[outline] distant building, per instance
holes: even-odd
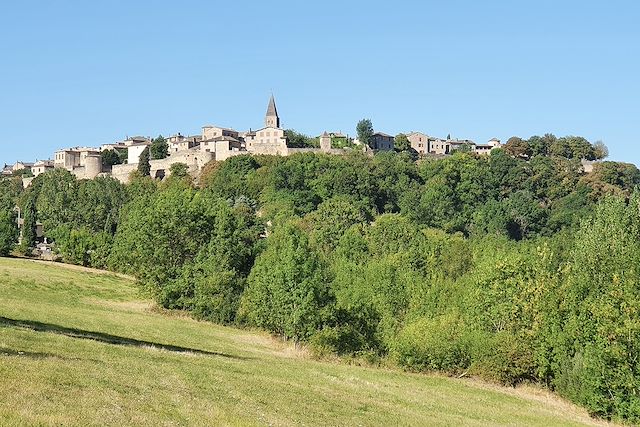
[[[56,151],[54,155],[53,166],[56,168],[62,168],[67,170],[73,174],[79,179],[92,179],[98,176],[102,171],[102,157],[99,149],[87,147],[75,147]]]
[[[329,138],[330,142],[329,148],[334,147],[343,147],[349,143],[349,139],[347,135],[345,135],[340,132],[325,132],[317,138],[320,140],[321,149],[322,147],[322,138]],[[327,148],[326,142],[324,147]]]
[[[429,136],[423,133],[419,132],[411,132],[406,135],[409,142],[411,146],[419,155],[423,156],[430,152],[429,145]]]
[[[151,141],[145,141],[143,142],[138,142],[128,145],[127,150],[127,164],[138,164],[140,156],[145,149],[151,145]]]
[[[212,153],[215,160],[222,161],[234,155],[240,154],[242,147],[242,142],[240,139],[240,132],[230,128],[209,125],[202,128],[202,139],[200,143],[200,151],[206,153]]]
[[[265,127],[245,134],[245,143],[244,147],[247,152],[257,154],[286,155],[289,153],[284,130],[280,128],[280,119],[278,115],[273,94],[269,101],[265,118]]]
[[[34,163],[18,161],[12,166],[12,172],[16,172],[25,169],[31,169],[31,168],[34,164]]]
[[[369,144],[370,148],[374,150],[385,151],[393,150],[395,145],[394,137],[385,133],[379,132],[375,132],[371,137]]]
[[[36,177],[45,172],[54,168],[54,162],[50,160],[41,160],[34,163],[35,164],[31,167],[31,171],[34,177]]]
[[[474,149],[474,153],[482,155],[489,154],[493,149],[501,147],[501,143],[499,139],[495,138],[490,139],[486,144],[475,144]]]
[[[450,144],[445,140],[438,138],[434,138],[429,141],[429,149],[431,154],[442,155],[450,154],[451,150]]]
[[[178,133],[178,134],[173,136],[166,139],[169,147],[169,154],[174,153],[179,151],[186,150],[194,148],[199,147],[202,140],[203,139],[201,135],[189,136],[184,136]]]
[[[117,143],[102,144],[99,151],[102,152],[108,150],[112,150],[117,149],[122,150],[126,150],[127,147],[124,142],[115,142]]]
[[[461,151],[468,151],[473,152],[476,144],[471,140],[465,139],[459,140],[461,139],[450,139],[446,141],[450,147],[450,152],[458,150]]]

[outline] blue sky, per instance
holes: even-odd
[[[354,134],[357,120],[370,117],[376,129],[392,134],[416,130],[443,137],[449,134],[482,142],[494,137],[529,136],[536,134],[579,135],[608,144],[611,159],[640,164],[640,25],[640,2],[630,1],[401,1],[224,1],[27,1],[4,1],[0,7],[0,163],[52,157],[55,148],[112,142],[128,135],[196,134],[204,124],[217,124],[243,130],[261,126],[271,90],[275,95],[283,126],[313,135],[329,129]]]

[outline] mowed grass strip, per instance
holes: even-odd
[[[23,260],[0,258],[0,425],[361,425],[365,426],[416,425],[590,425],[603,424],[590,419],[584,411],[540,391],[533,392],[495,387],[473,381],[316,361],[309,358],[305,352],[262,333],[220,326],[153,309],[151,302],[140,295],[132,280],[114,275]]]

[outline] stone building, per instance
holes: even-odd
[[[411,147],[421,156],[423,156],[430,152],[429,141],[430,137],[424,133],[418,132],[411,132],[406,135]]]
[[[369,144],[370,148],[374,150],[384,151],[388,151],[393,150],[395,145],[395,141],[394,137],[385,133],[379,132],[375,132],[371,137]]]
[[[169,147],[169,153],[174,153],[176,152],[193,148],[200,146],[200,144],[203,138],[199,135],[189,136],[184,136],[179,133],[173,136],[166,139]]]
[[[323,151],[327,151],[331,150],[332,144],[332,139],[330,135],[325,131],[319,138],[320,148]]]
[[[57,168],[64,168],[73,174],[79,179],[92,179],[102,173],[102,157],[99,149],[87,147],[76,147],[72,148],[55,151],[53,165]]]
[[[202,128],[202,139],[203,141],[211,139],[218,137],[226,137],[239,138],[239,132],[233,129],[216,126],[207,125]]]
[[[12,172],[16,172],[25,169],[31,169],[31,168],[34,164],[35,163],[18,161],[12,166]]]
[[[280,119],[278,115],[273,94],[269,101],[265,117],[265,127],[254,131],[247,132],[244,138],[245,142],[244,147],[247,152],[255,154],[288,155],[288,149],[284,129],[280,129]]]
[[[486,144],[475,144],[474,147],[474,152],[477,154],[485,155],[490,153],[491,151],[492,150],[496,148],[500,148],[502,145],[499,139],[495,138],[490,139]]]
[[[433,154],[440,155],[450,154],[451,150],[451,147],[447,140],[445,140],[438,138],[434,138],[429,141],[429,153]]]
[[[34,177],[36,177],[45,172],[54,168],[54,162],[50,160],[40,160],[35,162],[31,168],[31,171]]]
[[[127,164],[138,164],[140,156],[144,150],[146,148],[151,145],[151,141],[146,141],[142,142],[134,142],[127,146]]]

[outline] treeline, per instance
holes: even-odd
[[[24,209],[31,205],[65,261],[134,274],[163,307],[190,311],[194,316],[221,323],[256,326],[289,339],[308,343],[317,352],[388,362],[416,371],[438,370],[459,375],[476,375],[513,385],[526,380],[543,384],[603,417],[640,421],[640,269],[640,195],[633,190],[640,184],[640,171],[631,164],[600,162],[591,174],[583,174],[579,159],[538,154],[524,158],[496,149],[486,158],[460,152],[446,159],[414,162],[407,153],[381,153],[371,158],[357,152],[347,156],[304,154],[287,157],[239,156],[208,165],[196,187],[183,168],[161,183],[138,175],[126,187],[109,178],[80,182],[60,169],[38,176],[28,190],[2,199],[18,198]],[[9,217],[11,202],[1,203]]]

